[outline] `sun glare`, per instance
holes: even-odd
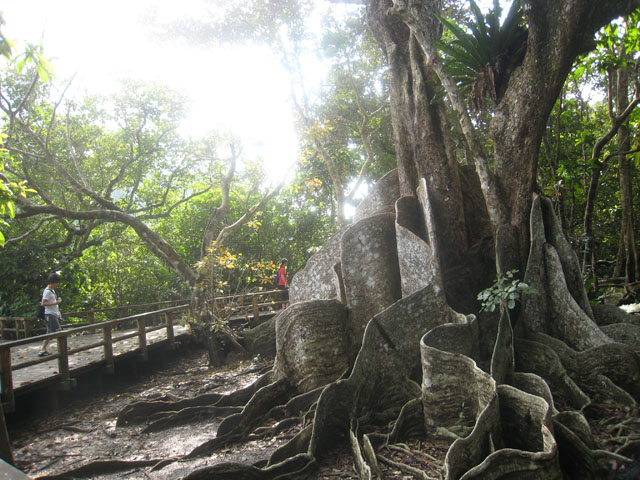
[[[187,95],[191,102],[191,110],[180,130],[186,135],[196,139],[213,131],[232,132],[243,140],[245,153],[253,159],[261,158],[270,177],[281,181],[283,173],[291,172],[297,157],[297,144],[289,95],[289,81],[287,75],[273,54],[266,48],[233,47],[217,48],[161,42],[151,36],[145,26],[151,7],[156,18],[163,22],[181,16],[183,12],[196,13],[203,3],[196,0],[184,0],[179,3],[148,0],[100,2],[77,0],[54,2],[47,0],[8,0],[2,6],[6,26],[3,32],[16,42],[43,43],[46,56],[51,59],[58,78],[69,78],[75,74],[71,96],[84,93],[108,93],[117,90],[120,79],[133,78],[164,84]]]

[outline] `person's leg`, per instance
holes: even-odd
[[[60,328],[57,316],[53,315],[45,315],[45,321],[47,329],[46,334],[52,333],[60,329]],[[49,355],[47,349],[50,339],[44,339],[40,352],[37,354],[40,356],[44,356]]]

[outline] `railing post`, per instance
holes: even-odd
[[[258,300],[258,296],[256,295],[257,296],[253,296],[252,300],[253,312],[253,317],[254,323],[258,322],[259,320],[259,308],[258,304],[259,304]]]
[[[2,401],[5,413],[10,413],[15,411],[15,400],[13,388],[11,357],[11,348],[5,348],[0,350],[0,397]]]
[[[33,328],[32,318],[25,318],[24,321],[24,330],[25,338],[31,337]]]
[[[141,351],[141,355],[143,360],[148,360],[148,351],[146,339],[146,326],[145,317],[141,317],[137,319],[138,327],[139,347]]]
[[[62,388],[64,390],[70,390],[71,388],[69,365],[68,353],[67,349],[68,345],[67,339],[67,335],[62,335],[57,338],[57,345],[59,358],[58,359],[58,365],[60,376],[61,374]]]
[[[16,317],[14,322],[15,328],[16,341],[18,339],[19,339],[23,338],[24,332],[23,324],[24,320],[25,319]]]
[[[173,326],[173,313],[171,312],[166,312],[165,314],[167,333],[167,339],[169,343],[173,346],[175,339],[174,331]]]
[[[102,327],[103,332],[104,348],[104,357],[106,365],[105,370],[109,373],[113,374],[115,370],[114,365],[113,345],[112,340],[112,328],[110,324],[108,324]]]

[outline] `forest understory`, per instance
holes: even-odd
[[[124,408],[140,400],[194,398],[211,393],[229,393],[250,385],[264,372],[271,368],[271,359],[256,358],[250,361],[241,361],[216,369],[209,368],[207,352],[197,346],[169,358],[164,369],[153,369],[141,374],[137,380],[120,378],[98,393],[80,396],[60,405],[59,409],[48,415],[45,410],[9,424],[17,467],[32,478],[169,479],[182,478],[197,469],[218,463],[231,462],[261,465],[276,449],[284,444],[312,420],[303,415],[296,421],[278,426],[275,420],[269,419],[244,442],[225,446],[207,457],[169,462],[162,468],[157,469],[157,460],[181,458],[200,444],[214,437],[217,427],[224,416],[207,414],[204,409],[190,421],[155,432],[145,432],[146,424],[116,426],[117,417]],[[443,479],[442,467],[450,441],[433,438],[409,438],[392,445],[385,445],[376,452],[385,479]],[[599,448],[614,452],[624,452],[625,456],[640,460],[640,421],[637,412],[591,404],[585,413],[591,427],[595,443]],[[359,479],[349,444],[339,445],[312,470],[298,477],[312,479]],[[635,470],[630,472],[614,471],[619,465],[612,464],[611,478],[622,479],[640,478]],[[129,462],[129,468],[118,462]]]

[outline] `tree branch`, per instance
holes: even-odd
[[[6,239],[5,245],[9,245],[13,243],[17,243],[27,238],[38,231],[44,224],[49,222],[58,218],[59,217],[53,216],[49,216],[39,220],[37,224],[32,228],[20,236]]]
[[[195,285],[196,275],[190,267],[164,239],[138,219],[119,210],[101,210],[77,211],[63,208],[53,205],[37,205],[25,198],[20,196],[15,199],[25,214],[37,215],[42,214],[48,214],[80,220],[93,220],[98,219],[110,222],[124,223],[133,229],[151,252],[164,262],[167,266],[176,272],[191,286]]]
[[[201,258],[206,257],[206,252],[213,240],[215,233],[227,212],[230,204],[229,195],[231,186],[235,173],[237,157],[237,153],[235,148],[235,144],[231,143],[231,157],[229,169],[226,175],[222,181],[221,189],[222,199],[220,206],[214,210],[208,221],[203,234],[203,241],[201,247]]]
[[[270,199],[277,195],[283,186],[281,182],[279,185],[261,199],[258,203],[254,205],[245,212],[245,214],[232,224],[224,227],[220,232],[215,241],[216,244],[223,244],[226,239],[238,230],[251,219],[255,212],[263,208]]]

